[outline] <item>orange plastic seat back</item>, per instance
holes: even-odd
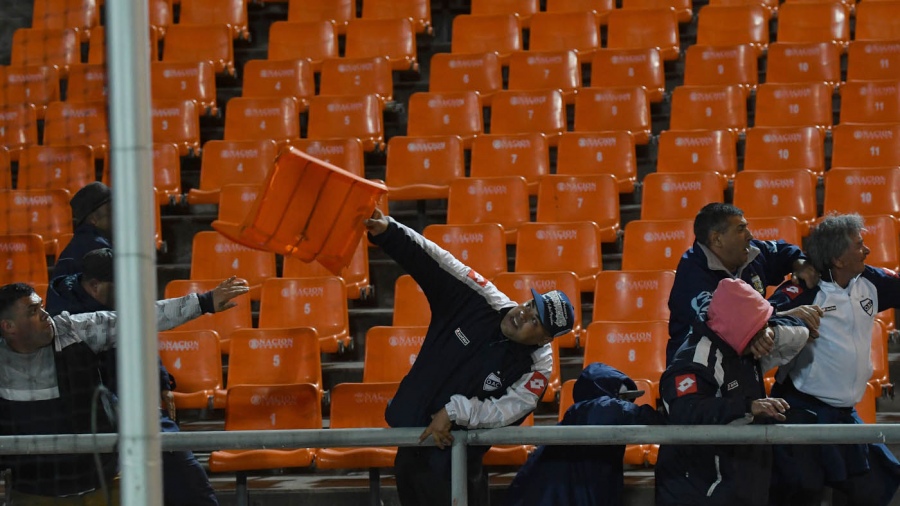
[[[105,30],[104,26],[96,26],[91,30],[89,42],[88,56],[87,60],[88,64],[102,64],[106,63],[106,43]],[[151,63],[159,60],[159,33],[155,30],[149,30],[148,53]]]
[[[70,68],[67,82],[66,95],[66,101],[75,102],[95,101],[106,100],[108,95],[108,80],[105,65],[101,64],[84,64],[82,65],[75,65]]]
[[[0,189],[12,189],[11,163],[10,160],[9,151],[4,147],[0,147]]]
[[[900,6],[895,2],[877,2],[869,4],[856,6],[855,40],[861,41],[865,40],[894,41],[900,39],[900,31],[895,22],[900,14]]]
[[[430,324],[431,312],[429,303],[421,288],[410,275],[405,274],[398,277],[394,286],[394,302],[392,322],[392,326],[419,326],[426,327]]]
[[[789,43],[822,42],[834,42],[846,46],[850,38],[850,17],[847,7],[839,2],[806,3],[802,2],[793,3],[788,2],[779,8],[778,41]]]
[[[30,65],[21,67],[9,66],[0,67],[0,87],[4,90],[0,94],[0,105],[33,104],[39,118],[43,118],[47,106],[51,101],[60,101],[60,92],[59,73],[55,67],[47,65]]]
[[[669,311],[667,303],[674,280],[674,270],[642,270],[640,271],[605,271],[598,274],[595,291],[595,301],[593,317],[594,321],[634,321],[669,320]]]
[[[559,403],[558,421],[562,421],[567,410],[574,404],[573,393],[573,388],[576,381],[575,379],[566,380],[562,385]]]
[[[607,47],[617,49],[655,48],[660,51],[660,56],[665,60],[674,60],[679,57],[680,43],[677,21],[675,12],[667,8],[659,9],[616,9],[608,15],[608,24]]]
[[[228,359],[228,389],[240,385],[266,385],[307,383],[312,384],[322,391],[321,362],[318,336],[315,329],[307,327],[294,328],[247,328],[235,330],[231,336],[231,352]]]
[[[503,85],[500,62],[496,53],[491,52],[466,54],[436,53],[431,57],[430,64],[429,92],[438,93],[469,91],[478,92],[480,99],[485,106],[489,105],[493,94],[502,89]]]
[[[173,4],[172,0],[148,0],[149,11],[148,16],[151,31],[156,32],[159,39],[163,39],[169,26],[174,23]]]
[[[154,143],[153,149],[154,186],[157,190],[159,206],[181,202],[182,197],[181,178],[181,166],[178,145],[166,143]]]
[[[536,194],[539,180],[550,173],[550,164],[549,151],[545,137],[541,134],[535,133],[526,134],[497,134],[478,136],[472,143],[470,167],[470,176],[475,177],[489,177],[515,175],[524,177],[528,183],[531,194]]]
[[[686,57],[684,81],[684,85],[737,85],[753,89],[758,83],[758,73],[757,54],[751,45],[744,44],[728,46],[708,46],[694,45],[689,47],[686,52]]]
[[[235,71],[234,63],[232,33],[229,27],[223,24],[212,24],[188,25],[174,24],[167,30],[162,60],[166,62],[187,62],[206,61],[211,62],[216,73],[234,75]]]
[[[767,127],[794,126],[814,126],[825,129],[831,128],[832,122],[832,86],[821,82],[807,83],[780,84],[766,83],[757,87],[755,125]]]
[[[522,32],[519,20],[512,14],[476,15],[461,14],[454,17],[452,22],[451,53],[475,53],[496,52],[502,64],[506,62],[511,54],[523,50]]]
[[[366,151],[370,151],[383,149],[384,143],[384,131],[382,115],[382,105],[378,96],[374,94],[357,96],[316,96],[310,100],[309,112],[308,133],[307,137],[311,139],[319,139],[355,137],[361,140]]]
[[[233,300],[238,305],[227,311],[205,314],[176,328],[176,330],[192,331],[207,330],[215,331],[220,342],[222,354],[230,353],[230,342],[231,334],[238,329],[252,327],[251,301],[249,297],[239,297]],[[221,278],[202,280],[172,280],[166,284],[164,297],[169,298],[179,297],[193,293],[202,293],[214,289],[220,282]]]
[[[620,87],[643,86],[651,102],[662,102],[665,91],[665,76],[661,58],[658,50],[654,48],[620,49],[607,49],[597,49],[594,55],[591,65],[591,78],[590,82],[592,87]]]
[[[559,135],[566,130],[566,109],[562,94],[559,90],[517,91],[510,90],[505,90],[497,93],[492,100],[490,134],[541,133],[545,135],[550,145],[555,145]]]
[[[18,160],[20,151],[27,146],[38,144],[37,121],[35,106],[28,104],[19,104],[15,105],[0,106],[0,144],[8,150],[11,160]]]
[[[536,0],[473,0],[471,3],[471,13],[474,15],[503,15],[514,14],[522,23],[524,27],[528,27],[533,15],[540,12],[539,2]]]
[[[734,138],[729,132],[720,130],[698,130],[678,131],[668,130],[660,133],[658,141],[657,173],[709,172],[716,173],[725,179],[732,180],[737,171],[737,157]]]
[[[470,91],[446,93],[413,93],[409,101],[407,133],[410,137],[417,137],[447,135],[457,135],[461,137],[467,146],[475,136],[480,135],[484,132],[482,111],[482,107],[477,93]]]
[[[390,61],[386,57],[380,56],[374,57],[328,59],[323,62],[320,83],[320,95],[362,95],[375,93],[384,102],[391,101],[393,97],[393,85]],[[313,78],[310,74],[310,83]]]
[[[86,185],[96,180],[93,152],[89,146],[81,145],[73,146],[32,146],[25,149],[20,156],[17,183],[17,189],[24,190],[51,189],[57,188],[68,190],[72,195]]]
[[[323,60],[338,57],[338,35],[334,24],[328,20],[318,21],[295,22],[289,21],[278,21],[271,24],[269,33],[268,60],[281,60],[304,59],[309,60],[314,71],[319,71]]]
[[[900,166],[900,124],[838,124],[832,130],[832,167],[839,168],[889,167],[894,166]]]
[[[600,362],[613,366],[632,378],[643,379],[657,382],[665,368],[665,350],[668,340],[667,322],[662,320],[628,322],[594,321],[588,327],[584,355],[584,367],[593,362]]]
[[[277,145],[272,139],[263,140],[233,141],[211,140],[206,142],[203,147],[200,172],[200,189],[191,189],[188,195],[188,200],[191,204],[208,203],[217,203],[219,199],[219,192],[222,187],[229,184],[262,184],[273,164],[277,155]]]
[[[71,209],[69,205],[70,195],[68,191],[61,189],[54,189],[36,190],[12,190],[0,191],[0,214],[3,218],[0,222],[0,234],[39,234],[44,241],[46,251],[48,255],[55,255],[58,250],[57,245],[57,239],[63,235],[72,232],[72,224]]]
[[[321,429],[322,425],[321,405],[318,391],[315,385],[307,384],[296,384],[292,385],[243,385],[228,389],[228,398],[225,419],[225,430],[268,430],[291,429]]]
[[[690,23],[693,13],[690,0],[623,0],[622,9],[657,9],[661,8],[670,9],[675,12],[679,23]]]
[[[840,123],[900,123],[900,81],[895,79],[891,81],[848,81],[841,88],[841,100]]]
[[[183,156],[190,154],[197,155],[200,151],[200,137],[199,114],[195,100],[169,99],[153,99],[151,112],[153,128],[153,140],[157,143],[170,143],[178,146],[179,154]]]
[[[364,18],[350,20],[346,31],[345,57],[350,58],[365,58],[384,57],[389,60],[393,69],[401,71],[418,69],[415,30],[413,22],[407,18],[368,19]]]
[[[433,224],[426,227],[423,232],[426,239],[430,240],[449,252],[456,258],[476,271],[486,279],[491,280],[500,273],[507,271],[506,240],[504,230],[498,223],[478,223],[476,224],[450,225]]]
[[[410,137],[395,136],[388,141],[385,178],[390,200],[440,199],[447,198],[450,181],[465,176],[463,145],[461,139],[456,136]]]
[[[498,274],[493,281],[498,290],[505,294],[512,300],[522,303],[532,299],[531,288],[541,293],[553,290],[559,290],[567,294],[573,306],[574,316],[572,332],[554,339],[554,343],[558,343],[559,347],[574,348],[581,342],[582,326],[581,295],[580,283],[577,275],[570,271],[543,271],[539,272],[511,272]]]
[[[615,9],[615,2],[608,0],[548,0],[546,3],[546,12],[589,12],[593,13],[598,23],[604,26],[607,22],[608,14]]]
[[[71,28],[82,32],[89,33],[90,29],[100,23],[99,8],[101,2],[94,0],[37,0],[33,3],[32,20],[32,27],[43,29],[58,29]]]
[[[873,366],[873,372],[869,382],[879,386],[890,384],[888,355],[887,351],[888,337],[886,329],[881,321],[875,320],[872,331],[870,359]]]
[[[641,220],[683,219],[693,219],[701,208],[711,202],[724,202],[723,189],[718,175],[712,172],[704,172],[692,173],[688,172],[668,173],[649,173],[643,180],[644,185],[641,209]]]
[[[341,278],[335,276],[309,278],[271,278],[263,284],[259,316],[259,328],[313,327],[318,333],[322,351],[328,353],[338,352],[342,344],[345,348],[350,345],[348,307],[345,284]]]
[[[591,222],[567,222],[563,223],[526,223],[520,226],[516,244],[515,272],[530,272],[570,270],[578,276],[581,291],[589,291],[593,290],[597,273],[602,270],[602,258],[600,248],[599,227]]]
[[[628,223],[625,228],[622,262],[622,270],[648,270],[675,269],[682,255],[693,244],[693,219],[689,220],[634,220]]]
[[[45,250],[44,242],[40,235],[32,234],[13,234],[11,235],[0,235],[0,282],[4,284],[16,282],[24,282],[32,285],[48,283],[48,268]]]
[[[825,180],[824,209],[825,213],[833,211],[844,213],[854,212],[864,215],[876,215],[885,214],[900,218],[900,168],[892,167],[890,168],[868,168],[831,170],[826,173]]]
[[[900,68],[900,48],[893,41],[866,41],[858,38],[849,44],[847,70],[847,81],[882,80],[896,79],[897,73],[897,68]]]
[[[870,381],[866,386],[866,390],[863,397],[855,406],[858,415],[865,424],[873,424],[877,423],[876,400],[878,396],[876,393],[876,389]]]
[[[261,185],[257,184],[227,184],[222,187],[219,193],[218,216],[218,220],[226,222],[240,222],[244,220],[251,210],[261,190]]]
[[[600,30],[596,18],[587,16],[580,12],[539,12],[534,15],[531,21],[529,44],[529,53],[536,51],[574,51],[578,61],[590,62],[594,52],[600,48]]]
[[[174,394],[176,406],[180,408],[205,409],[209,404],[210,400],[224,395],[223,369],[220,348],[219,336],[214,330],[179,330],[158,333],[159,356],[167,370],[177,378]]]
[[[233,241],[227,237],[215,231],[202,231],[195,234],[193,240],[191,260],[191,279],[195,280],[216,279],[224,279],[233,275],[246,279],[251,287],[251,297],[257,300],[259,287],[263,281],[276,275],[275,258],[273,253],[249,248]]]
[[[13,34],[11,53],[11,62],[12,66],[37,65],[47,65],[55,67],[58,71],[61,77],[65,77],[70,66],[78,64],[81,58],[79,36],[76,30],[70,28],[60,29],[18,28]]]
[[[900,268],[900,229],[894,217],[885,215],[865,216],[865,230],[863,236],[870,252],[866,259],[868,265],[890,269],[896,271]]]
[[[614,176],[607,174],[581,175],[545,175],[540,182],[536,214],[536,222],[557,222],[590,221],[599,226],[601,242],[616,242],[620,231],[620,215],[618,201],[618,186]]]
[[[581,67],[578,61],[577,53],[571,50],[563,51],[548,51],[540,52],[532,51],[515,53],[511,56],[509,66],[509,78],[508,89],[515,90],[557,89],[562,90],[564,97],[569,102],[574,99],[574,95],[581,86]]]
[[[743,131],[747,126],[747,108],[745,91],[738,86],[729,86],[680,86],[675,89],[672,95],[672,107],[670,125],[671,130],[716,130]]]
[[[815,219],[817,211],[816,196],[816,177],[805,169],[788,169],[790,170],[742,171],[734,180],[734,205],[743,210],[748,217],[767,217],[790,216],[796,217],[805,227]]]
[[[351,138],[341,139],[295,139],[289,142],[289,146],[299,149],[309,155],[341,168],[357,176],[364,177],[364,152],[362,143],[359,139]]]
[[[109,143],[107,105],[105,101],[95,101],[78,103],[54,102],[48,105],[44,126],[43,145],[54,146],[63,146],[77,144],[85,144],[93,147],[95,156],[104,156]]]
[[[824,132],[814,127],[754,127],[746,131],[745,145],[744,170],[758,171],[763,170],[807,169],[820,177],[824,171]]]
[[[311,65],[307,60],[299,59],[292,60],[250,60],[244,67],[244,78],[241,97],[260,98],[287,97],[295,100],[301,111],[306,109],[309,98],[313,96],[315,87]]]
[[[769,12],[762,4],[750,4],[748,5],[708,5],[701,8],[698,15],[697,36],[697,44],[705,46],[729,46],[743,44],[748,44],[755,48],[760,55],[765,50],[770,40],[769,31]]]
[[[797,43],[784,43],[778,42],[769,45],[767,57],[766,83],[798,83],[821,82],[833,86],[841,82],[840,48],[829,42]]]
[[[585,88],[578,94],[575,104],[575,115],[574,128],[576,132],[588,132],[626,130],[632,134],[635,144],[648,144],[651,130],[651,121],[649,101],[645,90],[640,87],[615,87],[613,88]]]
[[[225,140],[266,140],[271,139],[281,143],[300,137],[300,131],[299,112],[297,104],[293,99],[285,97],[253,98],[241,97],[230,98],[226,107],[225,127],[224,136]]]
[[[527,183],[522,176],[508,176],[506,177],[478,178],[462,178],[451,181],[448,199],[447,224],[485,223],[499,223],[507,233],[507,244],[515,242],[515,232],[520,225],[529,221],[530,215]]]
[[[367,296],[370,289],[368,258],[368,246],[365,241],[360,241],[348,265],[340,271],[340,276],[344,281],[346,288],[346,296],[350,299],[359,299]],[[307,263],[293,257],[285,257],[283,267],[283,278],[290,278],[332,276],[331,272],[317,261]]]
[[[367,19],[388,19],[403,18],[413,20],[416,33],[431,33],[431,12],[429,0],[366,0],[363,4],[361,17]]]
[[[339,34],[345,34],[348,22],[356,17],[356,0],[288,0],[288,22],[315,22],[328,21],[334,24]]]
[[[803,235],[800,223],[798,219],[792,216],[780,216],[778,217],[749,217],[748,224],[748,228],[753,235],[754,239],[766,241],[772,241],[783,240],[791,244],[801,244]]]
[[[247,2],[243,0],[191,0],[181,5],[179,24],[190,25],[197,25],[217,23],[225,24],[231,29],[232,37],[236,39],[240,38],[249,40],[250,36],[248,24]]]
[[[558,145],[556,173],[570,175],[610,174],[616,177],[619,193],[633,193],[637,170],[634,138],[627,131],[608,131],[606,132],[567,132],[561,135]]]
[[[427,327],[423,326],[373,326],[366,333],[366,348],[364,362],[363,383],[399,382],[409,371],[417,357],[425,338]]]
[[[396,392],[398,384],[393,382],[383,383],[365,383],[343,383],[335,385],[330,392],[331,408],[329,418],[331,428],[389,428],[384,416],[385,409]]]

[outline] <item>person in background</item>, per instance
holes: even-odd
[[[112,247],[112,222],[111,193],[109,188],[101,182],[92,182],[80,189],[70,200],[72,211],[74,235],[68,244],[57,256],[58,260],[51,274],[51,280],[60,276],[82,272],[81,262],[85,254],[96,249]]]

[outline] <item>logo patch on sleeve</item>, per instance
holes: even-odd
[[[482,287],[486,286],[488,282],[485,278],[473,269],[469,269],[468,274],[467,272],[467,277],[473,280],[477,284]]]
[[[801,287],[797,285],[789,284],[783,288],[783,292],[792,300],[799,296],[803,291]]]
[[[691,374],[680,375],[675,377],[675,381],[677,392],[677,396],[679,397],[697,392],[697,383],[695,374],[691,373]]]
[[[533,372],[530,378],[525,382],[525,388],[540,398],[547,385],[547,380],[545,376],[539,372]]]

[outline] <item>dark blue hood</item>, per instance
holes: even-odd
[[[620,371],[606,364],[596,362],[588,365],[580,374],[573,387],[573,399],[575,403],[593,399],[604,396],[617,398],[623,384],[627,390],[637,390],[636,384],[630,378]]]

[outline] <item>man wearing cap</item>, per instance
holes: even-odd
[[[421,435],[420,442],[431,436],[438,447],[400,447],[395,462],[398,493],[402,505],[450,505],[450,451],[445,447],[452,442],[451,430],[501,427],[519,423],[534,410],[546,387],[552,367],[551,340],[572,330],[574,311],[567,296],[558,290],[542,294],[533,291],[533,299],[517,305],[483,277],[432,242],[376,210],[371,219],[365,221],[371,241],[378,245],[415,279],[428,299],[432,316],[420,353],[386,409],[385,418],[391,427],[427,427]],[[487,481],[481,462],[487,447],[468,447],[469,505],[489,504]]]
[[[72,197],[70,204],[72,211],[74,234],[68,245],[59,254],[57,263],[52,272],[51,279],[64,275],[78,273],[82,271],[81,261],[85,254],[96,249],[112,247],[111,240],[112,221],[111,206],[111,193],[109,188],[101,182],[92,182],[82,188]]]
[[[766,397],[760,365],[760,350],[766,350],[774,339],[798,352],[810,337],[807,327],[795,316],[773,315],[774,309],[753,287],[741,280],[727,278],[720,281],[712,295],[706,322],[697,322],[688,338],[677,351],[673,360],[660,379],[660,393],[670,424],[711,425],[762,423],[773,420],[783,421],[790,406],[783,399]],[[736,505],[767,506],[772,464],[772,449],[770,445],[664,445],[659,450],[656,471],[656,504],[660,506]]]

